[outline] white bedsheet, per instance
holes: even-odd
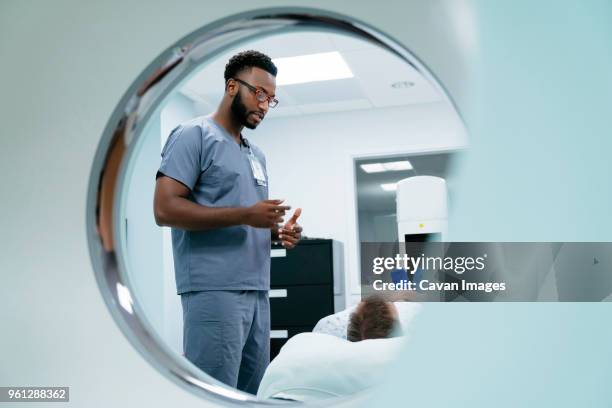
[[[257,398],[264,399],[274,397],[288,398],[300,401],[325,398],[335,396],[346,396],[373,387],[383,379],[385,368],[398,353],[407,338],[403,337],[352,342],[332,335],[316,333],[301,333],[291,338],[282,348],[279,354],[268,367],[259,388]]]

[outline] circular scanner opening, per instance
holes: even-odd
[[[399,124],[406,115],[403,108],[429,104],[428,109],[412,112],[413,118],[431,113],[433,104],[444,117],[433,115],[430,119],[463,126],[449,96],[430,71],[407,49],[377,29],[346,16],[313,9],[267,9],[238,14],[202,27],[178,41],[147,67],[124,95],[105,128],[91,172],[87,206],[88,238],[95,275],[105,302],[118,325],[135,348],[161,373],[179,385],[209,400],[268,404],[289,403],[278,399],[258,400],[255,396],[231,388],[214,379],[187,361],[180,353],[180,324],[170,324],[164,318],[171,310],[180,313],[180,301],[168,277],[172,269],[170,232],[139,221],[144,214],[153,220],[151,196],[154,174],[150,175],[151,186],[140,183],[139,174],[148,174],[147,160],[155,157],[159,165],[159,153],[169,132],[183,113],[177,114],[177,106],[191,105],[186,111],[197,116],[211,113],[223,92],[222,68],[230,54],[243,49],[277,47],[293,44],[294,51],[303,54],[339,53],[352,69],[353,77],[343,77],[304,84],[295,83],[278,86],[279,107],[271,110],[265,124],[247,137],[266,148],[271,181],[276,173],[278,181],[269,194],[282,194],[291,175],[285,167],[292,162],[296,168],[306,168],[300,160],[317,160],[317,151],[326,148],[338,155],[341,171],[329,171],[351,177],[352,210],[347,217],[337,219],[337,230],[350,232],[341,238],[344,250],[337,258],[345,268],[334,283],[335,310],[343,310],[351,301],[359,287],[357,263],[359,241],[376,239],[367,226],[376,220],[383,222],[395,200],[385,188],[372,192],[378,185],[394,183],[398,177],[412,174],[371,175],[363,172],[364,165],[410,161],[413,172],[444,177],[452,154],[463,143],[458,135],[455,147],[412,148],[407,145],[393,148],[374,143],[359,145],[349,133],[334,141],[327,138],[283,137],[293,121],[299,124],[294,129],[303,129],[306,122],[315,129],[334,126],[332,116],[344,121],[352,111],[365,122],[378,120],[371,115]],[[149,227],[157,228],[161,250],[160,255],[142,242],[150,235]],[[147,284],[147,263],[154,263],[161,271],[156,285]],[[333,233],[325,232],[306,216],[304,222],[312,227],[306,234],[338,238]],[[283,149],[292,149],[292,143],[300,144],[301,150],[288,160],[281,154]],[[377,58],[380,71],[374,71],[362,61]],[[317,213],[313,203],[305,212]],[[337,400],[330,398],[323,403],[335,404]],[[346,187],[331,184],[331,190]],[[295,195],[296,201],[308,198]],[[318,163],[326,162],[322,154]],[[303,187],[312,193],[312,187]]]

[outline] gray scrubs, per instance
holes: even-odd
[[[184,333],[183,344],[186,358],[211,376],[224,383],[250,393],[256,394],[260,383],[269,362],[269,338],[270,324],[268,291],[206,291],[188,292],[181,296],[184,320]]]
[[[184,325],[184,349],[186,357],[204,371],[221,381],[255,394],[269,360],[269,283],[271,230],[241,225],[231,227],[199,231],[190,231],[172,228],[173,251],[177,290],[182,298]],[[179,126],[172,131],[162,152],[162,160],[158,174],[167,176],[185,185],[191,191],[189,199],[201,205],[212,207],[247,207],[268,198],[267,175],[264,155],[257,147],[245,141],[240,144],[210,117],[199,117]],[[266,183],[256,183],[249,159],[251,154],[263,165]]]

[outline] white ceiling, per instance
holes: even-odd
[[[290,116],[386,107],[440,101],[442,96],[414,69],[394,55],[374,45],[343,35],[318,32],[304,32],[279,35],[251,42],[234,49],[229,50],[205,66],[187,81],[180,92],[194,101],[199,114],[207,114],[216,108],[224,92],[224,83],[223,74],[225,65],[231,56],[242,50],[256,49],[274,58],[287,57],[334,51],[338,51],[343,57],[354,74],[354,78],[278,86],[276,96],[280,104],[268,112],[267,119]],[[393,88],[392,84],[401,81],[412,82],[413,86],[406,88]]]

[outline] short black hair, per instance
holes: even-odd
[[[277,73],[277,68],[272,61],[270,57],[258,51],[252,50],[248,50],[239,53],[231,57],[225,67],[224,75],[225,83],[231,78],[235,78],[235,76],[244,70],[253,67],[261,68],[276,77]]]

